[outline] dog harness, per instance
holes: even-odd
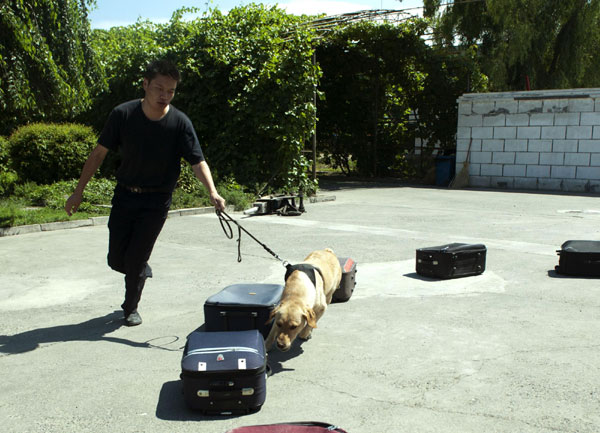
[[[309,278],[312,282],[316,288],[316,279],[315,270],[318,272],[323,280],[324,282],[323,274],[319,268],[309,264],[303,263],[295,265],[286,264],[286,273],[284,279],[286,282],[289,277],[291,273],[297,270],[305,273]]]

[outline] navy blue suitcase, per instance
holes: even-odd
[[[249,284],[235,284],[226,287],[219,292],[211,296],[205,301],[204,308],[205,330],[210,332],[219,331],[237,331],[253,329],[258,329],[266,339],[273,323],[269,321],[270,314],[280,301],[284,286],[280,284],[247,283]]]
[[[264,340],[258,330],[249,330],[245,331],[217,332],[193,332],[188,336],[181,363],[181,376],[184,398],[188,406],[205,414],[244,414],[259,411],[266,398],[266,383],[267,367]]]

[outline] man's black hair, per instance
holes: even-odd
[[[164,75],[169,77],[175,80],[179,83],[181,79],[180,74],[176,66],[172,62],[162,59],[151,61],[147,66],[143,77],[150,81],[158,75]]]

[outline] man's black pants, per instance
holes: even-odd
[[[109,239],[108,264],[113,270],[125,274],[125,300],[121,306],[126,316],[136,310],[147,278],[152,276],[151,269],[147,263],[149,259],[154,245],[168,215],[168,209],[162,208],[138,208],[124,207],[113,202],[108,224],[109,232]]]

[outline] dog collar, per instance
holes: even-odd
[[[295,265],[288,264],[286,267],[286,273],[284,279],[286,282],[289,277],[291,273],[297,270],[305,273],[309,278],[312,282],[316,288],[316,280],[315,269],[319,273],[322,279],[324,280],[322,272],[319,268],[309,264],[303,263]]]

